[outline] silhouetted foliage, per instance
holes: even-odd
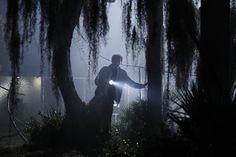
[[[199,89],[195,86],[192,86],[192,88],[179,91],[177,97],[172,101],[177,105],[181,108],[180,109],[169,114],[169,116],[174,122],[178,124],[182,136],[187,139],[192,143],[195,148],[196,154],[201,153],[207,155],[215,155],[218,153],[229,153],[234,151],[236,146],[235,140],[236,140],[234,123],[236,119],[234,115],[236,114],[236,99],[231,100],[230,96],[226,95],[221,95],[221,97],[215,97],[214,95],[210,95]]]
[[[23,33],[22,42],[30,42],[31,38],[35,32],[36,27],[35,27],[37,19],[36,17],[37,11],[37,6],[38,2],[36,1],[29,0],[25,0],[20,2],[22,3],[20,4],[22,12],[24,28]]]
[[[128,105],[131,107],[124,108],[120,114],[120,120],[117,124],[122,136],[129,139],[133,142],[135,143],[138,142],[142,142],[139,140],[144,138],[145,119],[146,109],[146,104],[147,102],[143,100],[139,100],[139,101],[132,102],[132,103]]]
[[[133,102],[128,107],[121,111],[121,115],[120,120],[113,130],[111,140],[108,141],[104,147],[106,148],[105,151],[111,154],[121,152],[118,148],[124,148],[123,154],[126,150],[126,157],[130,152],[131,149],[134,153],[130,156],[160,156],[162,157],[175,155],[186,156],[190,152],[191,148],[186,141],[178,136],[178,134],[174,134],[169,125],[167,121],[162,120],[161,125],[157,123],[152,126],[154,131],[156,134],[148,139],[145,135],[145,129],[146,129],[145,125],[147,125],[146,119],[147,109],[147,102],[142,100],[137,101]],[[160,134],[158,130],[161,130],[161,134]],[[130,148],[130,151],[125,149]],[[160,127],[162,129],[155,129]],[[110,151],[107,150],[109,147]]]
[[[45,54],[46,54],[48,62],[50,63],[51,62],[52,52],[50,51],[52,47],[53,34],[53,30],[56,23],[55,18],[58,12],[60,6],[62,2],[61,0],[57,0],[49,1],[45,0],[41,0],[39,1],[40,5],[40,40],[41,58],[41,67],[42,69],[40,70],[43,70],[44,58]]]
[[[100,38],[105,39],[105,37],[109,28],[107,20],[106,5],[107,1],[103,0],[90,1],[90,0],[85,1],[81,0],[77,1],[67,1],[63,0],[47,1],[46,0],[34,1],[29,0],[15,1],[9,0],[8,5],[6,23],[6,28],[5,38],[8,44],[8,47],[12,70],[12,92],[15,92],[18,79],[15,78],[19,76],[20,58],[23,58],[24,45],[30,43],[32,37],[35,33],[37,28],[39,28],[40,37],[39,35],[41,54],[41,73],[42,75],[45,62],[45,55],[51,69],[51,73],[53,85],[53,89],[58,101],[59,99],[59,94],[58,87],[62,94],[66,108],[66,111],[69,111],[71,107],[80,106],[84,105],[80,99],[74,88],[74,84],[72,78],[70,59],[70,46],[74,28],[79,25],[79,21],[81,8],[83,8],[84,16],[83,18],[85,31],[89,42],[89,64],[93,67],[93,71],[96,72],[97,62],[97,56],[99,49]],[[65,99],[69,94],[75,100],[69,101],[72,99]],[[14,100],[15,95],[12,94],[12,104],[16,104]],[[40,20],[40,26],[36,27],[36,22]],[[77,116],[82,114],[73,114]],[[72,114],[72,111],[67,113]],[[22,26],[24,26],[22,30]]]
[[[7,15],[7,19],[5,29],[5,38],[7,42],[7,46],[9,50],[9,58],[10,58],[12,73],[11,71],[12,76],[11,83],[12,90],[10,90],[10,94],[11,98],[10,102],[11,112],[13,112],[14,107],[12,107],[17,105],[17,95],[16,93],[18,89],[18,82],[17,77],[19,74],[20,58],[21,54],[20,50],[21,42],[19,30],[18,25],[18,20],[19,16],[18,15],[19,7],[19,3],[13,0],[9,0],[8,3]]]
[[[102,146],[101,155],[105,157],[123,156],[124,157],[133,157],[142,156],[140,150],[141,152],[140,143],[136,142],[135,144],[133,143],[128,139],[121,136],[120,132],[117,128],[113,128],[111,133],[111,137],[110,140],[106,141]]]
[[[64,117],[61,113],[54,110],[45,115],[41,113],[39,113],[40,118],[33,118],[33,117],[26,123],[25,132],[28,134],[30,143],[32,145],[34,145],[46,147],[54,147],[58,146],[63,143],[63,138],[59,135],[61,135],[61,130],[62,124]]]
[[[83,11],[83,26],[88,40],[89,50],[89,63],[92,67],[93,72],[96,72],[97,64],[97,59],[99,51],[100,44],[101,44],[100,40],[103,39],[106,44],[106,36],[109,29],[109,26],[107,18],[107,5],[106,0],[88,0],[84,2]]]
[[[172,0],[168,0],[167,7],[167,39],[168,49],[167,53],[168,57],[168,63],[173,70],[176,74],[176,84],[177,88],[180,88],[186,86],[189,78],[194,54],[196,52],[199,33],[198,32],[198,13],[197,9],[192,0],[184,0],[180,1]]]
[[[131,51],[132,53],[132,58],[135,59],[140,52],[145,49],[146,45],[147,28],[146,19],[146,2],[143,0],[124,0],[122,3],[123,8],[122,15],[122,22],[123,32],[125,36],[126,41],[125,46],[126,46],[127,56]]]
[[[230,59],[231,58],[230,53],[230,0],[222,0],[215,3],[208,1],[201,1],[201,20],[200,24],[201,32],[201,38],[200,43],[201,47],[199,60],[198,71],[198,84],[199,88],[206,91],[213,95],[213,92],[216,97],[223,95],[230,94],[229,92],[232,85],[231,75],[230,70],[231,68]],[[217,11],[222,10],[219,12]]]
[[[231,99],[228,92],[228,85],[232,83],[229,79],[224,82],[224,77],[231,75],[231,80],[235,79],[235,27],[235,9],[231,8],[231,25],[230,30],[232,34],[230,39],[231,51],[229,56],[227,43],[222,43],[220,39],[214,45],[210,45],[209,39],[215,39],[213,29],[217,30],[215,35],[227,33],[229,28],[222,30],[220,26],[224,27],[224,18],[228,26],[228,16],[219,18],[221,23],[217,23],[218,17],[223,9],[227,15],[228,5],[219,11],[206,7],[202,16],[199,20],[199,10],[193,0],[168,0],[166,12],[162,12],[163,4],[161,0],[122,0],[123,11],[122,15],[123,31],[126,38],[126,49],[128,53],[132,51],[132,58],[136,57],[140,51],[146,49],[147,69],[151,81],[149,89],[153,88],[153,97],[149,97],[150,105],[143,101],[133,103],[130,108],[124,111],[117,129],[113,130],[110,139],[105,142],[102,152],[102,156],[133,156],[147,154],[154,156],[160,155],[164,156],[171,155],[175,152],[184,156],[213,155],[224,152],[230,152],[236,149],[235,125],[236,99]],[[10,108],[11,114],[18,102],[17,93],[19,86],[17,77],[20,73],[20,64],[23,57],[23,47],[30,42],[37,29],[36,23],[40,20],[40,26],[41,74],[43,72],[45,56],[52,69],[52,75],[55,89],[60,88],[68,113],[65,119],[58,113],[52,113],[48,115],[41,115],[42,122],[32,118],[27,129],[32,143],[53,146],[60,143],[60,133],[65,132],[66,135],[62,141],[67,138],[66,144],[93,148],[97,146],[96,128],[92,126],[94,122],[88,113],[84,103],[80,99],[75,89],[72,78],[70,59],[70,47],[74,28],[80,27],[79,23],[81,16],[89,48],[89,63],[94,73],[96,71],[99,49],[102,39],[106,44],[106,38],[109,28],[107,17],[107,0],[41,0],[37,1],[31,0],[8,0],[5,33],[11,63],[12,75],[10,94],[11,100]],[[148,109],[156,109],[158,104],[161,111],[157,113],[162,115],[161,101],[162,83],[162,70],[165,65],[160,63],[165,45],[167,41],[168,67],[176,73],[176,85],[178,89],[184,88],[179,91],[177,98],[173,101],[179,106],[180,110],[171,112],[169,116],[179,127],[181,137],[173,136],[160,115],[160,123],[155,123],[157,118],[148,114]],[[199,75],[200,80],[204,77],[205,81],[209,80],[213,82],[209,85],[206,83],[202,86],[183,89],[187,86],[194,57],[199,51],[201,63],[204,63],[200,70],[205,70],[205,75]],[[166,26],[166,41],[163,42],[163,25]],[[154,136],[144,136],[151,128]],[[207,18],[215,23],[204,25],[204,22],[208,22]],[[163,14],[167,15],[166,23],[163,23]],[[205,31],[199,30],[200,21]],[[231,6],[235,7],[235,1],[231,0]],[[230,66],[220,63],[228,63],[230,60]],[[212,15],[204,19],[204,15]],[[201,45],[202,39],[207,41]],[[147,132],[147,122],[150,126]],[[228,40],[227,34],[223,39]],[[227,73],[228,68],[231,72]],[[219,46],[221,50],[217,51]],[[93,146],[89,145],[94,142]]]

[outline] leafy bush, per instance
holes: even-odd
[[[125,157],[134,157],[138,156],[140,149],[140,145],[138,142],[134,144],[128,139],[121,136],[120,132],[117,128],[113,127],[111,132],[111,136],[110,140],[106,141],[103,145],[102,147],[102,151],[101,156],[108,157],[120,156]]]
[[[131,103],[128,108],[124,108],[121,113],[120,116],[120,120],[117,125],[117,129],[118,127],[122,136],[122,137],[130,139],[133,143],[139,142],[139,144],[144,137],[144,132],[146,121],[145,123],[146,106],[146,102],[143,100],[139,100],[141,101],[136,101]]]
[[[46,146],[52,146],[56,145],[60,143],[60,135],[61,127],[64,117],[61,112],[60,112],[55,111],[55,110],[45,115],[40,113],[39,112],[40,118],[31,118],[29,122],[26,123],[25,131],[29,136],[29,140],[31,144],[41,145]]]
[[[152,139],[147,139],[145,135],[146,119],[146,103],[144,100],[140,100],[131,103],[128,108],[123,109],[120,115],[120,120],[118,124],[114,125],[111,135],[111,139],[104,144],[102,156],[125,156],[129,157],[144,156],[169,156],[178,154],[183,155],[187,147],[184,142],[180,140],[171,134],[171,131],[166,123],[167,122],[162,121],[161,124],[157,124],[152,128],[161,127],[161,135],[157,134],[152,137]]]
[[[112,127],[111,136],[109,140],[105,142],[102,146],[102,151],[101,156],[106,156],[110,157],[117,156],[131,157],[142,156],[142,141],[144,138],[145,114],[145,106],[146,102],[142,100],[134,102],[132,102],[129,106],[131,107],[124,108],[120,113],[119,119],[118,123],[114,124]]]
[[[147,108],[147,102],[143,100],[139,100],[131,103],[128,108],[125,108],[122,112],[120,116],[120,120],[117,126],[120,130],[122,136],[126,138],[128,138],[133,142],[135,143],[138,142],[142,143],[142,141],[145,137],[145,129],[147,121],[146,116],[147,118],[147,111],[146,106]],[[155,136],[162,136],[162,138],[166,138],[171,136],[171,130],[167,121],[163,119],[162,119],[160,123],[159,124],[157,123],[152,126],[153,129],[156,130],[160,130],[160,134],[156,133]],[[161,129],[156,129],[156,128],[160,128]]]

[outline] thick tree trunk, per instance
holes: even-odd
[[[209,93],[209,94],[217,96],[228,95],[231,84],[229,83],[233,81],[230,80],[230,54],[229,47],[230,49],[229,43],[230,45],[229,39],[230,39],[229,35],[230,21],[230,0],[222,0],[218,1],[202,0],[201,7],[201,47],[200,56],[199,79],[199,87]]]
[[[147,1],[147,14],[148,36],[146,54],[146,61],[148,80],[148,91],[147,120],[146,136],[151,137],[155,134],[160,132],[160,127],[154,128],[154,126],[158,126],[158,124],[160,124],[162,116],[162,85],[161,64],[161,60],[162,28],[163,21],[162,8],[162,0],[151,0]]]
[[[53,34],[54,38],[53,49],[54,53],[53,56],[53,65],[56,82],[59,88],[63,98],[66,110],[66,115],[72,118],[78,118],[81,116],[83,105],[83,103],[76,91],[75,88],[72,75],[70,61],[70,50],[71,42],[73,35],[74,28],[75,28],[79,21],[83,0],[68,0],[70,1],[65,0],[61,6],[56,19],[55,26],[55,34]]]
[[[235,27],[236,29],[236,10],[235,6],[236,8],[235,1],[234,4],[231,6],[235,8],[231,8],[230,13],[231,14],[230,17],[230,53],[231,63],[230,61],[231,67],[230,65],[231,72],[230,70],[231,78],[231,82],[232,80],[231,84],[233,84],[236,80],[236,42],[235,38],[236,32]]]

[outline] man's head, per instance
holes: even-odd
[[[112,58],[112,64],[114,68],[118,68],[122,61],[122,56],[117,54],[115,55],[113,55]]]

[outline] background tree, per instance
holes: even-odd
[[[11,97],[11,109],[14,110],[13,106],[17,105],[17,99],[16,94],[18,82],[17,78],[20,74],[19,64],[20,66],[20,58],[23,58],[23,49],[24,45],[30,42],[36,30],[37,12],[40,16],[40,37],[41,59],[41,73],[43,73],[44,61],[45,55],[49,64],[51,64],[52,74],[51,78],[54,85],[54,90],[57,96],[61,94],[65,105],[66,113],[66,117],[64,121],[65,127],[67,131],[72,131],[67,134],[74,133],[74,139],[85,137],[78,133],[78,129],[84,128],[85,106],[76,91],[72,76],[70,58],[70,47],[74,29],[79,25],[79,18],[83,15],[85,31],[89,40],[90,58],[89,63],[96,63],[91,65],[95,70],[97,59],[99,42],[101,37],[105,37],[109,27],[108,26],[106,12],[106,0],[100,0],[93,1],[75,0],[68,1],[64,0],[57,0],[53,1],[41,0],[37,1],[25,0],[20,1],[8,0],[8,5],[6,23],[5,30],[6,28],[5,38],[8,44],[9,54],[12,66]],[[84,14],[81,14],[83,9]],[[21,26],[24,26],[22,31]]]
[[[189,78],[191,77],[193,63],[194,59],[194,55],[196,55],[199,50],[199,32],[198,28],[199,22],[199,11],[196,7],[193,0],[184,0],[180,1],[172,0],[168,0],[167,4],[166,15],[167,20],[166,23],[167,27],[166,31],[167,49],[168,66],[169,66],[171,72],[175,74],[176,85],[177,89],[185,88],[188,87]]]
[[[234,77],[233,68],[234,62],[230,57],[235,55],[230,49],[230,0],[223,0],[219,2],[205,1],[201,0],[201,6],[200,11],[201,19],[198,19],[198,9],[193,0],[168,0],[167,7],[164,13],[165,0],[127,0],[122,2],[123,8],[123,32],[126,37],[126,43],[127,53],[132,52],[133,59],[141,50],[145,50],[148,81],[148,98],[146,120],[146,136],[151,137],[155,134],[161,134],[160,127],[153,128],[154,124],[160,123],[163,117],[162,94],[162,86],[164,63],[160,61],[164,58],[163,48],[167,42],[168,54],[168,64],[176,74],[176,81],[177,89],[180,89],[188,85],[193,58],[195,52],[199,52],[198,77],[198,87],[212,96],[228,96]],[[23,55],[23,45],[27,42],[31,42],[31,37],[35,34],[37,17],[37,9],[40,8],[40,42],[42,66],[42,71],[45,55],[52,68],[52,75],[55,91],[62,95],[66,110],[66,118],[65,122],[75,127],[82,128],[82,122],[86,113],[85,106],[76,91],[72,76],[70,58],[70,47],[74,29],[79,26],[79,20],[83,15],[83,25],[89,43],[89,63],[92,67],[92,71],[96,71],[99,44],[101,39],[105,40],[106,35],[109,28],[106,12],[106,0],[57,0],[53,1],[41,0],[38,1],[26,0],[17,1],[13,0],[8,0],[7,17],[5,39],[7,40],[12,71],[11,94],[11,106],[17,105],[16,92],[18,88],[18,82],[17,78],[20,74],[20,59]],[[167,41],[164,41],[164,26],[166,26],[166,37]],[[166,23],[163,22],[163,14],[167,15]],[[232,45],[231,49],[233,49],[233,39],[231,38]],[[22,31],[20,26],[24,26]]]
[[[163,40],[162,42],[163,22],[163,1],[161,0],[156,1],[152,0],[139,0],[133,1],[129,0],[124,2],[123,6],[123,25],[126,36],[126,47],[128,52],[131,50],[133,54],[137,54],[140,50],[144,49],[146,54],[146,67],[148,79],[148,98],[146,120],[147,123],[146,128],[146,136],[150,137],[160,131],[158,127],[154,129],[153,127],[155,123],[160,123],[162,115],[162,66],[161,59]],[[131,22],[134,16],[136,17],[136,22]]]
[[[79,20],[82,14],[81,10],[83,10],[84,22],[85,31],[88,37],[90,46],[90,63],[94,63],[91,60],[95,62],[95,64],[92,64],[94,70],[96,66],[96,59],[98,52],[98,46],[100,41],[100,37],[105,37],[109,27],[108,26],[106,12],[106,0],[89,1],[78,0],[66,1],[61,0],[51,1],[42,0],[38,1],[33,1],[29,0],[15,1],[9,0],[8,3],[6,31],[6,39],[8,43],[9,53],[12,62],[13,79],[16,80],[15,78],[19,75],[19,71],[20,59],[23,54],[22,48],[27,41],[30,41],[35,32],[37,19],[36,15],[38,6],[40,9],[40,35],[42,68],[43,68],[44,60],[46,54],[48,60],[52,65],[52,75],[55,91],[59,90],[62,96],[66,110],[66,114],[69,117],[78,119],[83,112],[84,105],[77,93],[72,78],[70,59],[70,48],[73,32],[76,26],[79,26]],[[22,24],[24,27],[23,32],[19,29]],[[22,16],[23,22],[19,21]]]
[[[199,87],[207,92],[214,94],[215,96],[220,95],[229,95],[229,92],[232,85],[232,82],[230,78],[230,38],[229,34],[230,22],[230,0],[223,0],[218,2],[205,1],[201,1],[201,42],[200,40],[201,45],[200,56],[199,75],[198,77]]]
[[[230,48],[231,58],[230,56],[231,60],[231,72],[230,70],[231,76],[231,81],[235,81],[236,71],[235,73],[236,65],[236,52],[235,54],[236,50],[236,42],[235,38],[236,30],[236,11],[235,9],[236,5],[234,0],[232,3],[231,1],[230,17]]]

